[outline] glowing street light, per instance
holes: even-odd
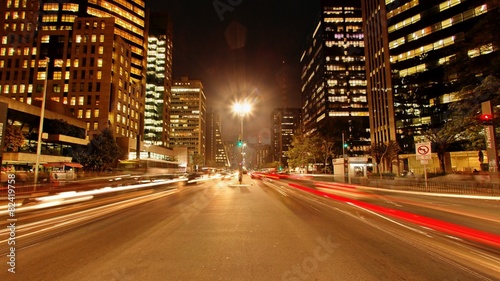
[[[240,116],[240,130],[237,145],[241,150],[241,160],[240,171],[243,167],[244,159],[243,147],[244,149],[243,132],[243,123],[244,117],[250,113],[252,109],[252,108],[251,104],[246,101],[242,102],[238,102],[234,103],[232,108],[234,113]]]

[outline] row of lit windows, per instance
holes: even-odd
[[[88,95],[90,96],[87,96],[87,105],[92,105],[99,106],[100,102],[100,97],[99,95],[95,95],[94,102],[94,104],[92,104],[92,95]],[[77,97],[73,96],[70,100],[70,105],[74,106],[77,105]],[[78,105],[84,105],[85,97],[83,96],[78,96]],[[67,104],[66,102],[63,103]],[[96,117],[98,117],[97,115]]]
[[[92,34],[90,37],[90,41],[89,39],[89,35],[87,34],[83,34],[85,35],[78,34],[75,39],[76,43],[84,43],[93,42],[93,43],[97,42],[97,36],[96,34]],[[104,34],[100,34],[99,37],[99,42],[104,42],[105,36],[104,38]],[[43,42],[43,37],[42,39],[42,43],[44,43],[46,42]],[[48,38],[48,35],[47,36]]]
[[[27,6],[27,1],[29,0],[7,0],[6,7],[9,8],[17,8],[21,7],[26,8]]]
[[[144,34],[144,29],[140,27],[144,27],[144,22],[142,19],[138,19],[135,23],[141,25],[137,26],[132,24],[128,21],[124,20],[125,17],[117,17],[112,14],[104,12],[101,10],[90,7],[89,6],[88,11],[89,15],[101,18],[115,18],[115,21],[117,25],[126,30],[136,34],[143,38]],[[124,36],[124,37],[128,37],[130,40],[135,42],[136,44],[136,40],[133,39],[129,33],[124,33],[128,36]]]
[[[95,110],[90,109],[86,109],[85,112],[85,117],[83,114],[84,110],[82,109],[78,109],[77,112],[77,117],[81,119],[82,118],[93,118],[91,117],[98,118],[99,116],[99,109],[93,109]],[[92,116],[92,112],[94,112],[94,116]]]
[[[335,111],[329,111],[328,114],[330,117],[343,116],[354,116],[363,117],[367,117],[369,116],[369,112],[357,112],[339,111],[341,112]]]
[[[123,0],[114,0],[110,1],[100,0],[90,0],[87,2],[98,5],[102,8],[106,9],[111,12],[119,14],[121,17],[126,18],[140,25],[140,26],[144,26],[144,9],[136,9],[129,1]],[[123,10],[120,6],[127,8]],[[128,11],[134,11],[132,13]],[[114,4],[118,3],[119,5]]]
[[[419,21],[421,18],[420,14],[417,14],[400,22],[388,27],[388,32],[390,33],[394,31],[410,25]]]
[[[133,2],[140,6],[140,8],[138,8],[131,4],[129,0],[113,0],[113,2],[117,3],[121,6],[126,8],[131,11],[140,16],[142,17],[146,16],[144,11],[145,5],[144,1],[136,0],[132,0],[132,2]],[[110,6],[109,2],[103,2],[96,0],[89,0],[88,2],[92,4],[96,4],[104,3],[104,5]],[[113,11],[115,10],[113,9],[109,9]]]
[[[347,23],[362,22],[362,18],[358,17],[345,17],[347,18],[339,17],[327,17],[323,19],[325,23],[343,23],[343,22]]]
[[[327,64],[326,67],[327,71],[342,71],[346,69],[345,65],[337,65]]]
[[[350,80],[346,82],[347,81],[342,80],[328,79],[327,82],[328,86],[332,87],[335,86],[346,86],[347,84],[347,83],[351,86],[366,86],[366,80]]]
[[[456,15],[456,16],[447,19],[422,29],[421,30],[408,35],[406,37],[402,37],[392,41],[389,44],[389,48],[392,49],[402,45],[407,42],[413,41],[438,31],[472,18],[478,16],[487,12],[487,5],[485,4]]]
[[[67,3],[63,3],[62,6],[62,11],[66,11],[77,12],[79,11],[79,5],[77,4]],[[59,9],[59,3],[45,3],[43,6],[43,10],[46,11],[58,11]]]
[[[419,4],[419,0],[413,0],[409,2],[408,2],[401,6],[387,13],[387,18],[388,20],[393,17],[409,9],[418,5]],[[386,6],[395,1],[397,0],[386,0]]]
[[[29,32],[32,31],[34,25],[31,23],[18,23],[20,24],[15,23],[9,24],[10,23],[5,23],[4,26],[4,31],[25,31]],[[18,29],[20,30],[17,30]]]
[[[17,12],[19,11],[6,11],[5,14],[5,20],[13,19],[14,20],[21,19],[25,19],[25,11]]]
[[[405,69],[399,71],[399,77],[403,77],[417,73],[423,72],[427,70],[426,64],[422,64],[415,66]]]
[[[393,56],[392,55],[390,59],[391,63],[394,63],[402,61],[413,58],[417,56],[420,56],[424,54],[433,50],[441,49],[441,48],[454,44],[455,40],[455,36],[451,36],[446,38],[445,38],[418,48]]]
[[[336,46],[343,48],[354,47],[364,48],[364,41],[326,41],[325,44],[327,47],[331,47]]]

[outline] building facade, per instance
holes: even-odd
[[[301,76],[302,84],[303,108],[303,126],[307,135],[317,132],[323,135],[339,139],[343,133],[346,137],[347,141],[352,144],[350,148],[353,154],[362,154],[368,149],[370,133],[368,103],[366,93],[366,81],[364,43],[364,36],[362,28],[361,4],[359,0],[349,1],[338,1],[330,0],[321,2],[322,11],[314,30],[308,37],[306,47],[301,56],[302,72]]]
[[[151,13],[149,19],[147,61],[146,70],[146,92],[145,109],[144,132],[144,141],[149,144],[159,146],[169,146],[171,96],[172,76],[173,34],[172,24],[170,16],[165,13]]]
[[[272,127],[271,142],[271,149],[272,161],[279,162],[281,167],[288,167],[288,158],[286,154],[291,147],[294,135],[301,132],[302,125],[301,121],[302,117],[300,108],[279,108],[273,110],[271,114],[271,123]],[[261,157],[258,161],[264,161],[266,151],[265,149],[261,150],[262,154],[258,156]],[[264,148],[261,145],[260,148]]]
[[[488,64],[484,62],[493,58],[497,51],[491,41],[476,48],[464,48],[462,44],[477,35],[468,34],[469,30],[490,11],[498,8],[498,1],[478,0],[460,1],[462,0],[436,1],[408,0],[404,1],[386,0],[363,0],[363,14],[365,21],[367,56],[368,93],[370,104],[370,112],[374,113],[371,124],[372,130],[372,138],[374,142],[384,142],[388,140],[397,140],[404,153],[415,153],[415,143],[422,141],[426,130],[439,127],[447,120],[448,108],[451,103],[458,101],[457,94],[462,88],[461,74],[449,67],[463,58],[462,62],[476,60],[481,67]],[[478,82],[491,72],[486,66],[479,70],[472,67],[463,72],[471,72]]]
[[[206,165],[210,167],[224,168],[228,168],[230,165],[226,150],[222,140],[221,131],[221,119],[220,115],[217,111],[209,110],[206,115]]]
[[[206,97],[203,88],[202,82],[198,80],[191,80],[187,77],[183,77],[178,80],[173,80],[172,90],[172,99],[170,137],[170,147],[186,146],[188,150],[188,154],[191,158],[190,165],[205,165],[206,147]]]
[[[0,90],[3,95],[29,104],[41,101],[44,97],[67,106],[75,117],[85,121],[89,137],[105,128],[110,128],[117,137],[135,138],[143,132],[145,88],[145,44],[144,39],[146,22],[144,1],[126,1],[129,5],[123,5],[90,1],[66,1],[62,2],[40,1],[7,1],[3,2],[0,8],[0,24],[4,30],[0,46]]]

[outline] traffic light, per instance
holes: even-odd
[[[348,146],[348,143],[344,143],[343,146],[344,148],[348,148],[349,144]]]
[[[237,146],[240,147],[243,145],[243,141],[242,140],[238,140],[237,142]]]
[[[479,118],[481,122],[485,125],[492,125],[493,121],[493,115],[491,114],[481,114]]]

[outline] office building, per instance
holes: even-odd
[[[144,141],[149,144],[159,146],[169,146],[171,96],[172,76],[173,32],[171,19],[169,15],[165,13],[151,13],[149,20],[147,60],[146,71],[146,92],[144,130]]]
[[[482,61],[481,66],[495,55],[496,49],[490,42],[476,48],[464,48],[460,45],[471,38],[468,31],[493,8],[494,1],[480,0],[457,0],[435,1],[409,0],[400,1],[390,0],[362,0],[366,46],[369,110],[373,114],[370,121],[372,143],[384,143],[390,140],[397,140],[404,153],[415,153],[415,142],[422,141],[425,130],[440,127],[447,119],[447,111],[449,104],[457,100],[457,93],[462,88],[461,73],[451,72],[449,66],[461,59]],[[471,72],[479,81],[491,71],[485,67],[480,70],[470,68],[463,72]]]
[[[301,76],[303,101],[302,116],[305,134],[309,135],[316,132],[339,141],[343,133],[350,144],[350,154],[364,154],[369,144],[369,118],[368,103],[366,95],[366,81],[364,43],[364,37],[362,26],[361,4],[359,0],[331,1],[321,1],[321,13],[314,29],[308,37],[306,47],[301,56],[302,72]]]
[[[288,158],[286,154],[291,147],[294,135],[301,132],[301,108],[277,108],[272,111],[271,116],[272,133],[271,134],[271,149],[272,161],[279,162],[282,168],[288,167]],[[259,155],[260,159],[257,161],[264,161],[266,156],[264,147],[260,147],[263,154]],[[257,164],[263,164],[261,162]]]
[[[202,82],[198,80],[191,80],[187,77],[183,77],[178,80],[173,80],[172,90],[172,99],[170,137],[170,147],[174,148],[181,146],[187,147],[191,167],[198,165],[205,165],[206,146],[206,97],[203,88]]]
[[[146,24],[144,1],[125,1],[127,5],[89,1],[65,1],[61,2],[43,1],[15,1],[7,0],[0,7],[0,24],[4,31],[0,45],[0,91],[6,96],[30,104],[45,97],[68,106],[75,117],[85,121],[89,136],[109,127],[117,137],[135,138],[143,132],[144,92],[145,79],[144,72],[145,60],[144,37]]]
[[[210,167],[223,168],[229,168],[229,161],[225,147],[222,140],[221,131],[221,117],[218,111],[209,110],[206,115],[206,165]]]

